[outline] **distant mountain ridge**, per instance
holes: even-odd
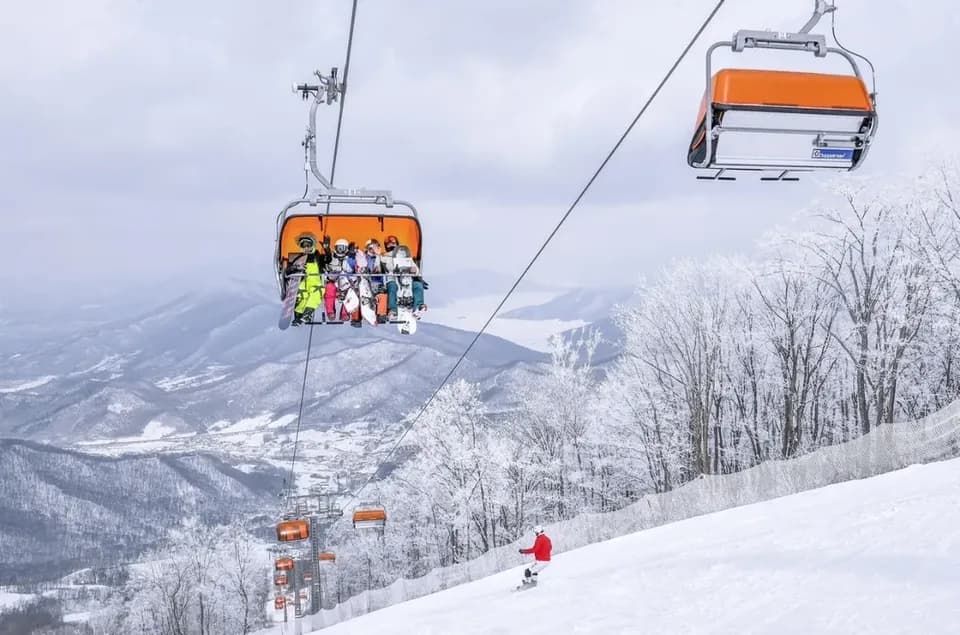
[[[314,327],[302,421],[296,421],[309,329],[277,330],[279,300],[269,286],[226,280],[207,289],[178,293],[160,302],[145,292],[85,305],[59,321],[32,323],[28,313],[0,310],[3,335],[0,339],[0,554],[29,554],[18,559],[0,556],[0,580],[45,579],[82,566],[96,566],[139,553],[185,516],[198,515],[206,522],[221,522],[240,510],[269,510],[288,472],[297,438],[296,486],[306,488],[337,476],[347,489],[368,476],[403,429],[404,417],[419,409],[476,335],[424,320],[414,337],[400,336],[394,327]],[[489,334],[478,339],[456,375],[478,383],[484,401],[493,412],[507,412],[515,406],[510,387],[541,371],[549,356]]]
[[[281,485],[281,472],[264,464],[244,473],[211,456],[195,453],[166,456],[103,458],[20,440],[0,439],[0,584],[55,578],[83,566],[111,565],[134,556],[163,537],[179,520],[193,515],[208,523],[227,522],[243,514],[271,508]]]
[[[609,318],[614,306],[628,300],[634,291],[629,287],[584,287],[565,292],[546,303],[514,309],[503,313],[502,318],[529,320],[581,320],[587,322],[595,322]]]
[[[218,420],[240,420],[269,410],[280,415],[291,412],[299,399],[308,329],[281,332],[276,328],[277,304],[255,293],[244,295],[220,291],[186,294],[141,313],[131,320],[114,320],[101,325],[76,330],[57,340],[47,340],[11,354],[0,370],[0,381],[9,386],[36,384],[39,377],[51,379],[22,390],[0,387],[0,435],[62,443],[139,434],[151,421],[162,420],[179,432],[201,432]],[[433,324],[423,324],[415,337],[401,337],[393,327],[315,327],[311,353],[308,412],[322,412],[324,421],[335,422],[370,417],[382,421],[394,421],[425,398],[473,338],[472,334]],[[479,381],[520,364],[537,364],[545,356],[493,336],[483,336],[462,368],[465,376]]]

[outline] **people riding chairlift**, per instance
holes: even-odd
[[[384,242],[385,253],[381,256],[382,268],[385,273],[390,274],[400,273],[397,260],[401,255],[397,249],[402,249],[396,236],[388,235]],[[421,313],[426,310],[427,306],[424,302],[424,290],[430,286],[419,277],[420,270],[415,261],[409,271],[403,272],[415,276],[412,280],[412,290],[414,314],[419,318]],[[391,321],[397,318],[399,281],[397,275],[386,275],[386,286],[388,298],[388,317]]]
[[[349,250],[350,242],[343,238],[339,238],[336,242],[326,261],[326,284],[324,301],[327,321],[337,320],[336,307],[336,301],[339,297],[342,301],[345,294],[350,287],[350,282],[348,278],[341,274],[353,272],[353,265],[350,259]],[[339,321],[347,321],[351,316],[341,302]],[[329,237],[324,236],[324,245],[329,247]]]

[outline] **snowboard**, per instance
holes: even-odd
[[[296,305],[299,292],[299,287],[301,282],[305,276],[306,254],[300,253],[295,253],[288,256],[287,270],[292,270],[285,278],[285,294],[283,299],[280,318],[278,322],[278,326],[280,330],[286,330],[291,324],[294,317],[294,310]]]
[[[537,587],[538,582],[534,581],[535,582],[523,582],[515,588],[516,591],[521,591]]]
[[[376,313],[373,307],[374,300],[368,284],[364,280],[351,281],[342,301],[342,306],[348,313],[352,314],[359,308],[361,316],[372,325],[376,326]]]
[[[367,280],[361,279],[359,283],[360,295],[360,310],[362,318],[373,326],[378,326],[377,317],[375,308],[376,302],[369,284]]]
[[[399,332],[403,335],[413,335],[416,331],[418,326],[417,322],[420,317],[417,311],[413,305],[413,289],[412,291],[413,277],[405,273],[398,278],[398,286],[397,295],[398,309],[397,316]],[[408,260],[407,269],[411,267],[414,262],[410,259],[397,258],[398,261]]]
[[[356,310],[360,303],[359,296],[353,288],[349,288],[346,292],[342,301],[342,305],[349,315],[351,314]]]
[[[418,320],[414,313],[407,307],[399,306],[397,313],[397,327],[401,335],[412,335],[417,332]]]

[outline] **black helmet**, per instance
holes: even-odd
[[[300,249],[305,253],[315,253],[317,246],[317,242],[315,236],[309,233],[303,233],[297,239],[297,243]]]

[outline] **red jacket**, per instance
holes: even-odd
[[[550,539],[545,534],[541,534],[536,537],[535,543],[532,548],[526,549],[521,549],[520,552],[524,554],[534,554],[536,561],[550,561],[552,546]]]

